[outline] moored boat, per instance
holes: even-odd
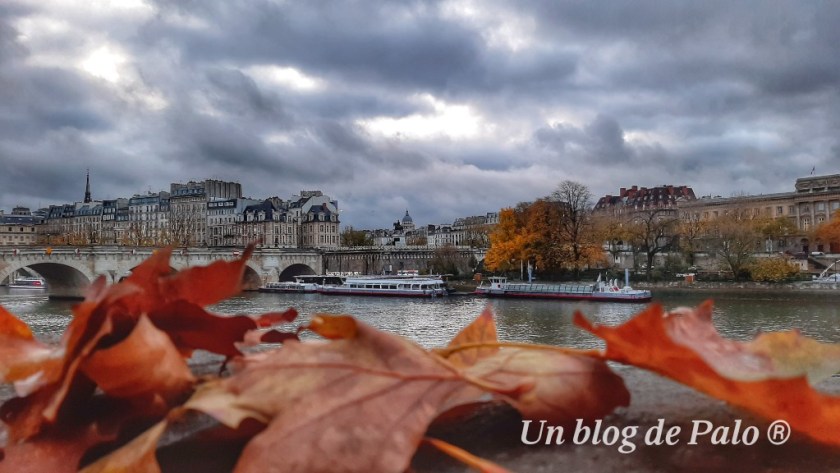
[[[319,292],[320,288],[327,284],[342,284],[342,278],[335,276],[327,276],[305,275],[303,276],[296,276],[294,281],[271,282],[258,289],[259,292],[286,293],[312,293]]]
[[[585,300],[611,302],[647,302],[651,300],[651,292],[647,290],[635,290],[628,284],[618,288],[618,281],[601,281],[599,277],[595,284],[538,284],[527,282],[508,282],[506,277],[489,277],[489,284],[485,285],[483,281],[475,291],[475,294],[492,297]]]
[[[352,295],[375,296],[420,297],[434,297],[445,296],[449,294],[444,281],[440,278],[431,277],[391,278],[386,277],[378,278],[356,277],[358,278],[346,278],[341,285],[332,285],[328,284],[321,287],[318,292],[329,295]]]
[[[47,288],[46,282],[43,278],[35,277],[23,277],[12,280],[7,286],[12,289],[28,289],[43,290]]]

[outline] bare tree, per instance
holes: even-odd
[[[629,229],[629,239],[636,252],[645,256],[647,272],[647,280],[651,279],[651,271],[654,259],[656,255],[672,248],[677,239],[677,230],[678,220],[674,209],[654,208],[652,209],[638,211],[633,214]]]
[[[563,216],[560,220],[560,229],[561,237],[570,249],[570,262],[576,277],[578,277],[582,265],[586,259],[586,249],[592,244],[594,237],[591,226],[591,220],[592,194],[586,186],[577,182],[566,180],[561,183],[551,196],[552,199],[564,203],[565,210]]]
[[[685,217],[678,225],[679,240],[677,245],[679,249],[684,255],[689,266],[694,266],[697,253],[704,251],[704,245],[708,227],[708,222],[701,219],[699,215],[692,214]]]
[[[748,217],[747,212],[740,209],[729,210],[726,215],[719,217],[711,222],[710,227],[711,236],[708,241],[709,250],[721,258],[728,267],[736,279],[743,276],[752,260],[754,252],[759,251],[761,235],[756,221]]]

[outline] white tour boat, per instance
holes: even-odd
[[[10,281],[8,287],[12,289],[28,289],[43,290],[47,288],[46,282],[43,278],[37,277],[19,277],[21,278],[16,278]]]
[[[295,281],[270,282],[257,290],[260,292],[286,293],[313,293],[318,292],[324,285],[331,284],[342,284],[343,280],[339,277],[335,276],[315,275],[303,275],[295,277]]]
[[[327,284],[321,287],[318,292],[329,295],[352,295],[375,296],[420,297],[432,297],[447,296],[449,292],[442,278],[434,277],[347,277],[341,285],[333,285]]]

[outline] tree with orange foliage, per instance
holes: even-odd
[[[569,258],[568,248],[564,244],[561,232],[561,223],[564,216],[564,207],[561,202],[552,201],[547,199],[540,199],[529,205],[525,211],[525,217],[526,225],[524,230],[525,240],[525,256],[528,261],[533,261],[534,266],[543,270],[559,270]]]
[[[521,221],[520,217],[514,209],[510,208],[501,209],[498,225],[490,235],[490,248],[485,257],[484,263],[486,268],[491,271],[510,271],[524,259],[526,246],[528,238]]]
[[[836,210],[831,219],[821,224],[815,231],[815,236],[821,240],[833,246],[840,244],[840,210]]]

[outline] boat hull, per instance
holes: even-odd
[[[299,293],[297,294],[306,293],[314,293],[319,292],[315,289],[297,288],[271,288],[261,287],[256,291],[266,293]]]
[[[442,297],[449,294],[445,292],[435,292],[429,291],[425,292],[415,291],[386,290],[364,289],[358,289],[337,287],[335,288],[322,288],[319,293],[327,295],[342,295],[363,296],[386,297],[404,297],[427,298]]]
[[[41,290],[45,290],[47,288],[46,281],[41,278],[19,278],[9,283],[7,287],[11,289]]]
[[[586,301],[603,302],[616,302],[639,303],[650,302],[652,298],[650,294],[632,294],[610,293],[601,293],[597,292],[589,293],[559,293],[541,292],[537,293],[533,292],[503,291],[477,290],[473,293],[480,296],[499,298],[512,298],[537,299]]]

